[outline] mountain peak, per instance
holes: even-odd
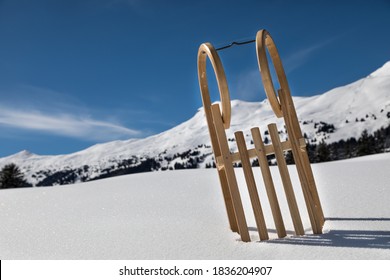
[[[14,157],[24,158],[28,158],[35,155],[36,154],[34,154],[27,150],[23,150],[21,151],[13,156],[16,156]]]
[[[1,162],[9,163],[14,162],[12,163],[24,162],[24,160],[28,160],[29,159],[33,156],[37,156],[36,155],[27,150],[23,150],[19,152],[14,154],[7,157],[1,158],[0,161]]]

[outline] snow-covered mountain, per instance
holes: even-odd
[[[96,179],[119,175],[145,171],[205,167],[212,164],[212,153],[204,111],[201,107],[191,119],[171,129],[156,135],[143,139],[132,139],[124,141],[115,141],[96,145],[81,151],[67,155],[45,156],[38,155],[25,151],[0,159],[0,167],[12,162],[18,165],[26,175],[28,181],[35,185],[44,185],[63,184]],[[301,123],[301,127],[309,143],[317,143],[323,140],[329,143],[352,137],[359,137],[364,129],[369,133],[390,125],[390,61],[368,76],[348,85],[334,89],[320,95],[309,97],[294,97],[297,113]],[[267,138],[267,124],[276,122],[282,138],[286,137],[283,120],[275,117],[267,100],[260,102],[248,102],[232,100],[232,119],[231,128],[226,132],[233,151],[235,149],[233,131],[242,130],[247,137],[247,144],[251,147],[250,128],[258,126]]]

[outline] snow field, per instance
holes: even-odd
[[[312,165],[326,219],[323,236],[311,234],[309,221],[294,166],[289,167],[306,234],[300,237],[293,236],[293,228],[276,166],[271,168],[289,237],[282,239],[276,239],[275,229],[258,167],[254,170],[271,240],[260,242],[257,232],[242,171],[239,167],[236,171],[252,240],[249,244],[239,241],[239,235],[230,231],[216,169],[205,169],[144,173],[117,177],[74,185],[40,188],[0,190],[0,259],[7,259],[385,259],[390,260],[390,208],[388,203],[390,196],[390,153],[348,160]]]

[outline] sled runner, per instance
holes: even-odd
[[[263,181],[270,206],[278,238],[286,237],[286,231],[268,162],[267,155],[275,155],[290,213],[296,235],[304,235],[304,230],[293,187],[284,156],[284,151],[292,151],[313,233],[320,234],[324,223],[324,216],[306,149],[306,144],[301,131],[292,98],[281,60],[273,40],[267,30],[259,30],[256,36],[256,49],[259,68],[265,92],[276,117],[284,119],[288,137],[286,141],[281,141],[275,123],[267,124],[272,144],[265,145],[262,139],[260,128],[255,127],[250,130],[255,148],[248,149],[242,131],[238,131],[234,133],[238,151],[231,154],[225,130],[230,127],[231,117],[231,102],[226,78],[222,64],[216,49],[209,43],[204,43],[199,47],[198,56],[198,76],[203,105],[212,145],[215,163],[217,168],[230,226],[233,231],[239,233],[243,242],[251,241],[233,164],[241,162],[259,235],[261,240],[269,239],[268,232],[251,165],[251,159],[258,159]],[[207,57],[210,61],[216,77],[221,101],[221,107],[217,104],[211,104],[207,78],[206,67]],[[276,95],[270,72],[266,51],[268,51],[276,72],[280,87]]]

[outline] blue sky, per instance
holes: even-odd
[[[237,1],[119,0],[35,0],[0,0],[0,158],[26,149],[37,154],[58,154],[74,152],[100,142],[148,136],[168,129],[192,117],[201,105],[196,68],[197,49],[202,42],[210,42],[218,47],[236,40],[254,39],[256,32],[263,28],[268,29],[276,43],[287,73],[293,95],[313,95],[350,83],[371,73],[390,59],[390,1],[381,0],[359,1],[259,1],[241,0]],[[259,101],[265,98],[258,70],[254,44],[219,51],[226,72],[232,99]],[[212,98],[217,101],[219,93],[213,92]]]

